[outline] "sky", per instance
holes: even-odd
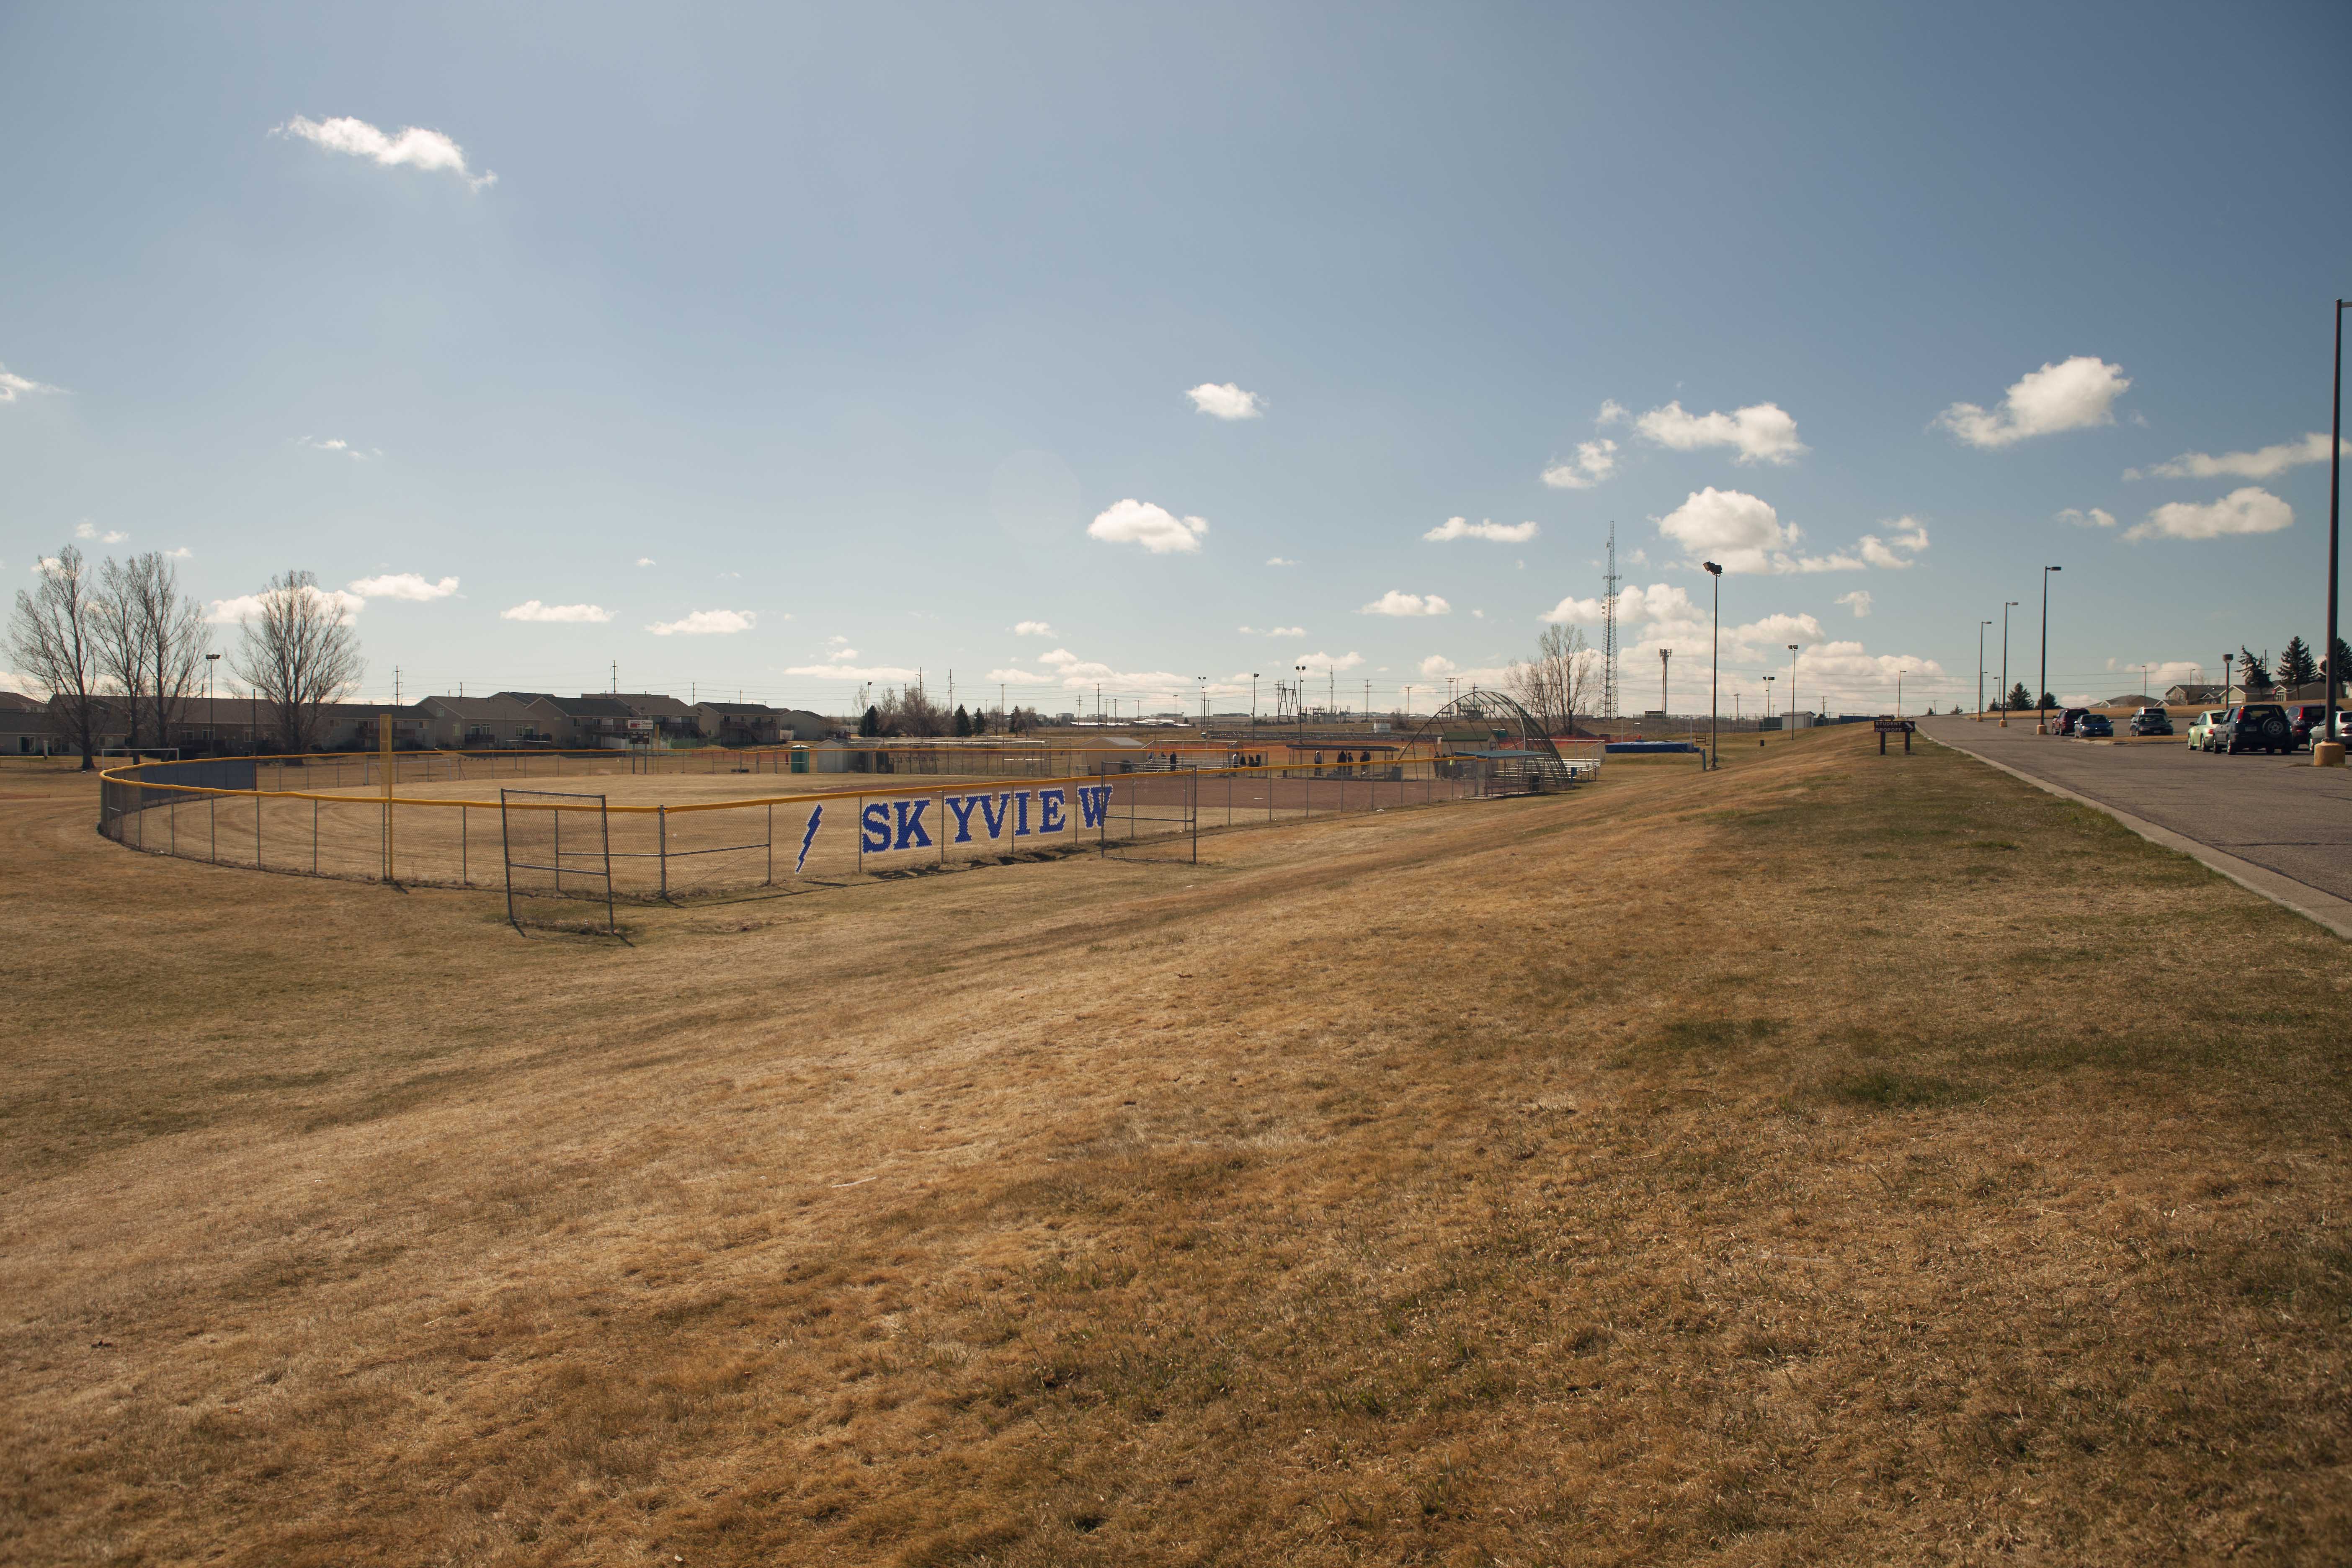
[[[2322,641],[2333,300],[2351,293],[2352,9],[2338,5],[971,6],[0,6],[0,575],[20,589],[57,550],[173,552],[225,649],[271,574],[303,569],[349,608],[368,665],[362,695],[655,689],[847,711],[868,684],[1058,710],[1196,708],[1265,710],[1302,664],[1311,700],[1428,710],[1455,682],[1492,683],[1555,625],[1600,641],[1604,540],[1615,525],[1623,710],[1668,707],[1705,713],[1717,560],[1721,708],[1788,705],[1792,643],[1800,707],[1867,712],[1976,701],[1979,659],[2033,684],[2048,584],[2048,687],[2071,700],[2212,677],[2224,651]]]

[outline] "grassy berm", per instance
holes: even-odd
[[[510,931],[496,897],[315,882],[139,857],[96,838],[86,781],[3,775],[11,1016],[0,1079],[0,1558],[15,1563],[1192,1564],[2344,1562],[2352,1555],[2352,1189],[2346,1141],[2352,954],[2338,940],[2116,826],[1934,746],[1881,759],[1867,734],[1825,731],[1738,756],[1722,773],[1626,765],[1575,797],[1416,810],[1212,837],[1199,867],[1066,859],[722,906],[632,910],[629,943]]]

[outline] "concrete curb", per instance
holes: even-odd
[[[2316,923],[2340,938],[2352,942],[2352,900],[2344,900],[2151,822],[2098,800],[2019,770],[1921,727],[1920,735],[2041,790],[2105,813],[2136,834],[2161,847],[2186,855],[2242,887]]]

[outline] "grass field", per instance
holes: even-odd
[[[2108,823],[1934,746],[1880,759],[1866,732],[1777,738],[1719,772],[1625,770],[1575,795],[1339,818],[1203,839],[1200,867],[1078,858],[714,908],[643,910],[628,942],[513,934],[494,895],[283,879],[135,855],[98,838],[86,780],[10,775],[0,912],[17,980],[0,1100],[3,1559],[21,1562],[971,1564],[2342,1562],[2352,1550],[2352,1237],[2345,1044],[2352,957],[2336,939]]]

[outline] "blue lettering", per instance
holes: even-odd
[[[1045,835],[1056,834],[1066,830],[1068,825],[1066,814],[1066,794],[1060,787],[1039,791],[1040,806],[1039,833]]]
[[[896,809],[898,817],[896,849],[931,847],[932,841],[922,823],[923,813],[930,803],[929,797],[911,801],[902,800],[892,803]]]
[[[1013,831],[1013,837],[1030,836],[1028,805],[1033,792],[1025,791],[1009,792],[1016,804],[1015,826]]]
[[[1077,791],[1081,805],[1082,827],[1097,828],[1103,825],[1112,787],[1111,785],[1082,786]]]
[[[987,837],[992,840],[1003,836],[1010,795],[999,794],[992,795],[980,797]]]
[[[956,826],[952,841],[959,844],[971,842],[970,822],[973,808],[985,797],[962,795],[943,796],[944,804],[955,818]]]
[[[861,849],[866,853],[887,851],[890,847],[889,806],[884,802],[873,802],[866,805],[861,811]]]

